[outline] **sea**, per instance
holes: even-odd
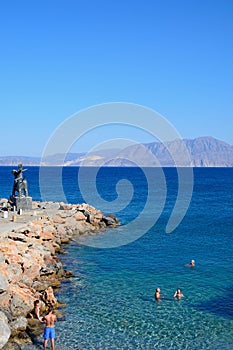
[[[65,268],[73,272],[74,277],[64,282],[56,297],[67,306],[61,310],[63,314],[56,324],[56,348],[60,350],[150,350],[154,349],[161,350],[208,350],[233,350],[233,175],[233,168],[193,168],[193,181],[189,178],[188,190],[192,189],[190,204],[184,193],[180,205],[183,217],[172,232],[168,232],[167,225],[175,207],[182,181],[176,168],[155,169],[105,167],[81,169],[77,167],[51,168],[28,167],[24,174],[28,182],[29,195],[35,200],[62,201],[69,203],[88,203],[106,214],[113,213],[118,217],[120,223],[119,227],[109,229],[96,236],[92,234],[76,238],[65,247],[67,254],[60,256]],[[12,167],[0,167],[0,197],[8,198],[13,184]],[[184,296],[181,300],[174,299],[173,295],[179,287]],[[161,289],[161,302],[155,301],[154,294],[157,287]],[[195,268],[188,267],[191,259],[195,259]],[[160,182],[162,172],[165,181]]]

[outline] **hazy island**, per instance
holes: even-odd
[[[140,164],[142,160],[148,159],[147,163],[144,162],[144,166],[156,166],[151,157],[146,155],[153,154],[161,166],[166,167],[182,166],[197,167],[233,167],[233,146],[223,141],[210,137],[199,137],[194,139],[190,139],[176,140],[164,143],[159,142],[155,142],[144,144],[138,144],[127,147],[123,150],[113,149],[98,151],[90,153],[80,153],[56,154],[43,158],[42,161],[40,157],[16,156],[10,156],[0,157],[0,166],[12,166],[22,162],[26,165],[33,166],[83,166],[98,166],[103,164],[106,166],[113,166],[120,167],[135,166],[135,164],[129,161],[132,155],[136,163]],[[182,144],[184,144],[189,154],[190,159],[187,164],[187,158],[182,156]],[[174,154],[179,161],[179,164],[175,164],[170,154]]]

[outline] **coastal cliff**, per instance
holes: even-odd
[[[32,344],[35,335],[41,327],[40,321],[32,316],[33,305],[35,300],[40,300],[43,312],[49,306],[46,297],[46,291],[50,288],[56,293],[56,289],[60,287],[61,281],[72,276],[72,272],[64,270],[58,255],[64,253],[64,245],[70,242],[74,235],[95,234],[104,230],[108,227],[118,226],[117,218],[113,215],[105,216],[102,212],[87,204],[71,204],[48,202],[33,202],[33,210],[25,211],[19,215],[12,211],[7,210],[7,200],[1,199],[0,204],[2,218],[0,218],[0,349],[8,350],[13,349],[26,349],[28,344]],[[56,307],[63,305],[54,297],[53,301]]]

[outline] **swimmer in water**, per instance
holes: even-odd
[[[156,301],[160,301],[160,288],[156,288],[155,295],[155,299]]]
[[[175,292],[173,297],[179,299],[180,299],[185,296],[182,294],[180,289],[177,289],[176,292]]]
[[[191,259],[193,260],[190,260],[189,264],[186,264],[183,266],[188,267],[195,267],[195,260]]]
[[[191,260],[189,264],[190,267],[194,267],[195,265],[195,260]]]

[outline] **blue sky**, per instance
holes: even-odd
[[[34,1],[28,0],[16,1],[9,0],[0,2],[0,42],[1,48],[0,63],[1,129],[1,148],[0,155],[29,155],[40,156],[50,136],[63,121],[78,111],[96,104],[121,101],[139,104],[154,109],[170,121],[184,139],[210,135],[233,145],[232,121],[233,117],[233,0],[93,0],[42,0]],[[94,134],[79,144],[78,151],[87,151],[97,135]],[[138,133],[138,140],[144,142],[153,141],[150,136]],[[126,132],[118,126],[119,137]]]

